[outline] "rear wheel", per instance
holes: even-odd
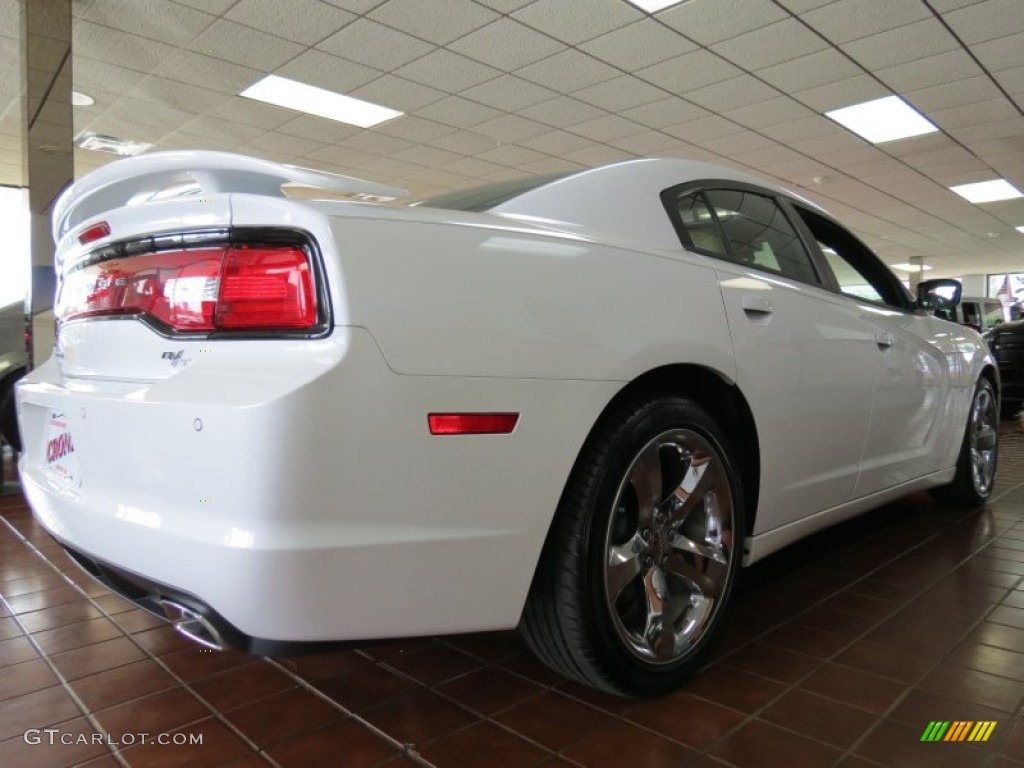
[[[998,442],[999,412],[997,395],[991,382],[982,376],[976,387],[958,460],[954,480],[949,484],[932,490],[932,496],[942,503],[958,506],[977,506],[985,503],[991,494],[994,482],[998,456]]]
[[[702,662],[729,597],[740,561],[743,527],[741,486],[728,451],[725,434],[702,408],[689,399],[667,395],[641,398],[625,403],[604,419],[584,449],[566,489],[539,565],[522,623],[523,634],[537,655],[551,667],[576,680],[621,694],[646,695],[673,689]]]

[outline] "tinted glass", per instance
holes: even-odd
[[[702,195],[698,193],[692,193],[679,197],[678,208],[680,220],[690,238],[692,244],[696,249],[718,255],[726,255],[727,251],[721,231]]]
[[[709,190],[705,194],[731,247],[732,257],[735,261],[805,282],[814,283],[818,281],[810,258],[797,233],[775,201],[763,195],[742,190]]]

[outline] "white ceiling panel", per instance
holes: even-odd
[[[258,149],[287,155],[293,158],[298,158],[315,151],[325,146],[323,143],[271,131],[267,132],[247,142],[248,146]]]
[[[81,14],[83,19],[145,38],[178,47],[188,44],[216,21],[216,16],[202,11],[157,0],[105,0],[87,6]]]
[[[360,129],[355,126],[348,125],[316,116],[290,112],[294,117],[275,128],[278,132],[327,144],[332,144],[352,135]]]
[[[1016,33],[1024,32],[1024,14],[1019,0],[983,0],[982,2],[944,14],[944,18],[962,40],[968,44],[975,44],[1004,37]]]
[[[709,50],[697,50],[640,70],[638,76],[673,93],[680,94],[690,90],[739,76],[743,72],[740,68]]]
[[[374,129],[379,133],[407,140],[414,143],[424,143],[451,133],[455,130],[453,127],[434,121],[411,115],[406,115],[402,119],[389,121],[378,126]]]
[[[517,111],[554,98],[557,94],[553,91],[513,75],[505,75],[478,86],[464,90],[461,96],[503,111]]]
[[[758,76],[784,92],[791,92],[808,89],[846,79],[861,74],[862,70],[845,55],[833,48],[804,56],[756,71]]]
[[[556,156],[562,156],[570,152],[582,149],[592,145],[592,141],[577,134],[561,130],[551,130],[545,133],[522,140],[517,142],[522,146]]]
[[[464,129],[471,128],[476,125],[499,115],[500,111],[476,102],[456,96],[446,96],[446,97],[425,107],[416,110],[417,115],[448,125]]]
[[[231,20],[306,45],[313,45],[357,18],[354,14],[318,0],[288,0],[282,3],[275,0],[239,0],[224,16]]]
[[[808,107],[822,113],[838,108],[879,98],[890,95],[889,91],[875,79],[868,75],[860,75],[805,90],[796,91],[792,96]]]
[[[381,71],[327,53],[321,50],[309,49],[294,58],[276,70],[275,74],[332,91],[346,94],[382,76]]]
[[[770,0],[690,0],[658,14],[658,18],[687,37],[703,45],[711,45],[786,18],[788,13]]]
[[[1006,120],[1020,116],[1020,111],[1004,98],[999,98],[973,104],[957,106],[933,112],[929,117],[941,128],[946,130]]]
[[[574,92],[573,97],[587,103],[609,111],[619,112],[623,110],[648,104],[664,99],[666,94],[663,90],[632,76],[624,75],[608,81]]]
[[[467,0],[416,0],[414,10],[406,0],[388,0],[368,14],[371,19],[437,45],[445,45],[497,19],[498,14],[478,3]]]
[[[706,116],[712,113],[701,107],[677,97],[670,97],[635,108],[623,110],[621,115],[641,124],[657,129]]]
[[[188,48],[193,51],[266,72],[273,70],[305,51],[305,47],[299,44],[222,18],[216,21],[204,32],[188,44]]]
[[[749,128],[760,130],[775,125],[791,122],[795,120],[816,117],[815,113],[788,96],[777,96],[777,97],[739,107],[735,109],[722,111],[722,115]]]
[[[412,112],[440,100],[446,96],[444,92],[392,75],[385,75],[353,91],[350,95],[384,106],[406,112]]]
[[[450,44],[449,49],[488,65],[507,71],[511,71],[538,61],[560,51],[565,50],[566,46],[512,19],[504,17]]]
[[[574,133],[591,139],[597,142],[606,142],[615,139],[638,134],[644,131],[643,126],[620,116],[610,114],[603,117],[570,126],[568,130]]]
[[[615,30],[578,46],[584,51],[608,63],[629,71],[635,71],[662,61],[673,58],[696,49],[697,45],[677,32],[650,18],[646,18]]]
[[[502,73],[498,70],[446,49],[438,49],[394,71],[396,75],[440,90],[455,94],[482,83],[495,79]]]
[[[735,123],[717,115],[710,116],[689,121],[673,126],[666,127],[664,131],[689,143],[698,143],[717,138],[746,132],[745,128]]]
[[[722,112],[775,98],[780,95],[779,91],[750,75],[742,75],[732,79],[687,92],[685,98],[713,112]]]
[[[534,28],[570,45],[576,45],[607,33],[612,30],[641,19],[643,15],[637,8],[619,0],[535,0],[537,1],[513,13],[512,17]]]
[[[75,20],[73,27],[73,35],[76,57],[99,60],[145,73],[151,72],[162,62],[172,55],[178,49],[173,46],[135,36],[125,32],[82,20]]]
[[[886,0],[882,2],[875,0],[837,0],[833,3],[804,13],[800,17],[835,44],[845,43],[899,27],[932,16],[927,6],[919,0]]]
[[[819,35],[795,18],[787,18],[714,45],[711,49],[725,58],[748,70],[760,69],[796,59],[830,48],[830,44]]]
[[[841,46],[846,53],[863,67],[874,70],[913,61],[959,49],[959,44],[942,23],[933,17],[920,21],[867,36]]]
[[[237,94],[257,81],[265,74],[259,70],[230,63],[220,59],[186,50],[178,50],[166,58],[152,71],[159,76],[231,95]],[[86,67],[86,71],[94,71],[100,65],[96,63]],[[74,85],[87,85],[76,76]]]
[[[997,100],[1003,95],[988,76],[978,76],[923,89],[906,92],[904,96],[907,101],[926,114],[958,105],[967,105],[982,101]]]
[[[384,71],[391,71],[435,49],[434,45],[395,29],[365,18],[360,18],[320,42],[317,47],[329,53]]]
[[[483,135],[491,137],[501,142],[515,142],[550,131],[548,126],[517,115],[506,114],[475,126],[474,131]]]
[[[899,92],[906,92],[976,76],[982,73],[981,69],[968,53],[963,50],[950,51],[950,52],[880,69],[876,73],[878,78],[888,86]]]
[[[605,111],[570,97],[564,96],[558,96],[518,111],[522,115],[554,127],[562,127],[603,116]]]
[[[569,49],[516,71],[517,75],[551,89],[567,93],[609,80],[621,74],[618,70],[593,57],[573,49]]]

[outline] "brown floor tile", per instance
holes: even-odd
[[[175,686],[177,682],[154,662],[149,660],[143,660],[75,680],[70,684],[75,692],[92,711],[106,708]]]
[[[472,764],[494,768],[529,768],[540,764],[551,757],[548,753],[490,723],[482,722],[439,739],[419,750],[424,758],[439,767],[464,765],[470,755]]]
[[[27,637],[21,636],[17,636],[4,640],[0,640],[0,669],[19,663],[37,658],[38,654],[32,644]]]
[[[109,749],[101,743],[91,743],[95,732],[84,718],[77,718],[60,724],[59,733],[49,734],[45,733],[33,734],[31,738],[39,737],[40,743],[26,743],[26,739],[21,735],[0,743],[0,765],[22,768],[64,768],[82,763],[92,759],[109,754]]]
[[[137,608],[134,604],[127,600],[115,594],[110,594],[100,597],[94,598],[95,603],[108,613],[112,615],[125,612]]]
[[[55,666],[67,680],[72,680],[124,665],[144,658],[145,654],[128,639],[123,636],[57,654],[50,657]]]
[[[144,732],[154,733],[169,732],[194,721],[202,720],[211,716],[211,711],[184,688],[175,687],[109,708],[96,711],[95,716],[102,727],[112,734]]]
[[[324,726],[269,748],[266,752],[283,768],[305,768],[341,764],[349,768],[363,768],[374,765],[390,757],[399,755],[396,749],[350,718]]]
[[[764,720],[846,750],[877,720],[873,715],[842,703],[800,689],[796,689],[787,693],[759,715]]]
[[[643,727],[654,730],[674,740],[680,741],[697,750],[705,748],[744,720],[747,716],[742,713],[696,697],[682,690],[640,704],[625,714],[627,718]]]
[[[252,749],[222,723],[214,719],[209,719],[183,727],[177,732],[189,739],[202,736],[202,743],[164,744],[155,743],[156,736],[151,736],[148,743],[124,748],[122,753],[131,765],[141,768],[161,768],[173,766],[187,766],[191,768],[219,768],[253,754]]]
[[[1024,684],[1024,653],[1006,650],[982,644],[965,644],[960,647],[950,656],[948,661],[972,669],[1001,677],[1012,679]]]
[[[5,617],[0,619],[0,640],[8,639],[22,636],[23,634],[15,618]]]
[[[234,651],[212,651],[201,648],[193,643],[189,643],[187,647],[161,656],[161,661],[186,682],[191,682],[252,662],[253,657]]]
[[[788,650],[797,652],[823,659],[830,657],[850,642],[851,638],[840,634],[816,629],[797,624],[787,624],[765,636],[763,640],[768,643]]]
[[[878,675],[909,683],[918,679],[934,665],[934,661],[911,653],[866,642],[859,641],[836,657],[835,661],[841,664]]]
[[[166,627],[170,626],[167,620],[140,608],[135,608],[131,610],[114,614],[114,620],[121,629],[129,634],[159,627]]]
[[[343,718],[344,714],[308,690],[296,688],[233,710],[225,716],[250,739],[261,747],[267,747],[312,729]]]
[[[609,715],[588,705],[552,691],[547,691],[493,717],[496,721],[553,751],[557,751],[590,735],[604,730],[615,722]]]
[[[1013,590],[1006,595],[1001,602],[1003,605],[1020,609],[1024,609],[1024,591],[1018,590]]]
[[[827,600],[822,607],[838,610],[877,620],[881,620],[895,611],[903,604],[899,601],[879,598],[848,591],[844,591]]]
[[[4,668],[0,676],[0,700],[10,699],[29,693],[54,686],[59,685],[60,681],[43,659],[34,659]]]
[[[196,651],[196,644],[181,635],[170,626],[165,626],[133,633],[132,640],[142,646],[146,651],[155,656],[162,656],[169,653],[188,649]]]
[[[0,701],[0,741],[19,736],[28,728],[43,728],[82,716],[81,712],[62,686],[54,686],[17,697]]]
[[[988,755],[982,751],[963,743],[942,742],[928,743],[919,741],[928,723],[922,723],[920,727],[912,728],[885,719],[857,746],[856,753],[885,765],[912,768],[966,768],[983,765]]]
[[[723,706],[744,712],[751,713],[762,707],[785,690],[784,686],[776,682],[738,670],[716,665],[694,677],[686,687],[686,692],[713,701]]]
[[[525,677],[543,686],[554,686],[565,682],[565,678],[538,660],[532,652],[526,651],[504,660],[500,664],[501,668]]]
[[[1011,725],[1008,723],[1005,731],[1001,733],[997,734],[993,731],[993,738],[996,740],[995,747],[998,753],[1017,759],[1024,760],[1024,720],[1018,719],[1016,723]]]
[[[762,768],[766,766],[786,766],[790,768],[807,768],[832,766],[843,753],[837,749],[776,727],[763,721],[755,720],[741,728],[738,732],[728,737],[711,751],[711,755],[725,760],[741,768]]]
[[[290,671],[308,681],[312,681],[352,671],[358,668],[373,664],[367,658],[351,650],[298,656],[276,658],[277,662]]]
[[[521,637],[516,632],[485,632],[451,636],[444,639],[446,643],[464,652],[489,662],[498,662],[527,649]]]
[[[464,706],[484,715],[488,715],[506,709],[542,691],[541,687],[527,680],[494,667],[487,667],[450,681],[439,687],[438,691],[455,700]]]
[[[976,642],[1018,652],[1024,652],[1024,630],[993,623],[984,622],[967,638],[966,642]]]
[[[434,686],[478,668],[482,665],[481,660],[446,645],[438,643],[428,643],[407,651],[383,657],[372,654],[388,665],[426,686]]]
[[[430,691],[422,691],[391,699],[378,706],[366,710],[361,714],[365,719],[384,732],[403,743],[419,745],[428,742],[474,723],[478,718]]]
[[[352,711],[359,711],[387,700],[420,689],[418,684],[376,665],[372,665],[320,680],[314,683],[317,688],[343,706]]]
[[[109,620],[105,618],[97,618],[85,621],[67,625],[54,629],[34,633],[33,637],[47,655],[52,655],[122,636],[122,632]]]
[[[27,631],[34,633],[53,629],[63,626],[101,617],[101,612],[87,600],[79,600],[70,603],[21,615],[19,619],[24,625]]]
[[[56,573],[50,572],[20,579],[5,581],[0,587],[0,595],[8,599],[19,596],[68,586],[66,581]]]
[[[848,637],[862,634],[878,622],[878,619],[836,609],[825,605],[811,609],[800,617],[800,624],[818,629],[844,635]]]
[[[919,689],[914,689],[907,696],[892,712],[888,714],[888,719],[901,723],[909,727],[923,730],[929,722],[937,720],[960,720],[1005,722],[1007,713],[972,702]]]
[[[626,759],[630,768],[663,768],[681,765],[694,757],[696,753],[681,745],[627,723],[616,723],[583,739],[564,751],[564,756],[589,768],[620,768]]]
[[[906,689],[905,684],[835,663],[828,663],[801,683],[800,687],[808,691],[878,714],[884,713]]]
[[[225,711],[280,692],[296,686],[294,681],[268,663],[261,661],[254,661],[197,681],[192,684],[193,689],[216,709]]]
[[[823,663],[820,659],[763,642],[757,641],[744,648],[741,652],[734,654],[721,662],[724,666],[733,667],[787,684],[791,684],[804,677]]]
[[[1024,609],[1007,606],[999,606],[993,610],[986,620],[995,623],[1009,626],[1020,629],[1024,629]]]
[[[75,587],[64,584],[57,587],[43,591],[30,593],[7,599],[9,607],[17,614],[23,614],[67,604],[82,600],[83,596]]]
[[[924,689],[973,702],[1009,713],[1016,711],[1024,697],[1024,687],[1018,682],[953,664],[943,664],[921,682],[920,686]]]

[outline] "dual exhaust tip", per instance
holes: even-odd
[[[224,639],[214,626],[203,616],[197,612],[172,600],[160,599],[160,603],[164,616],[170,621],[177,632],[206,648],[219,651],[225,649],[227,645]]]

